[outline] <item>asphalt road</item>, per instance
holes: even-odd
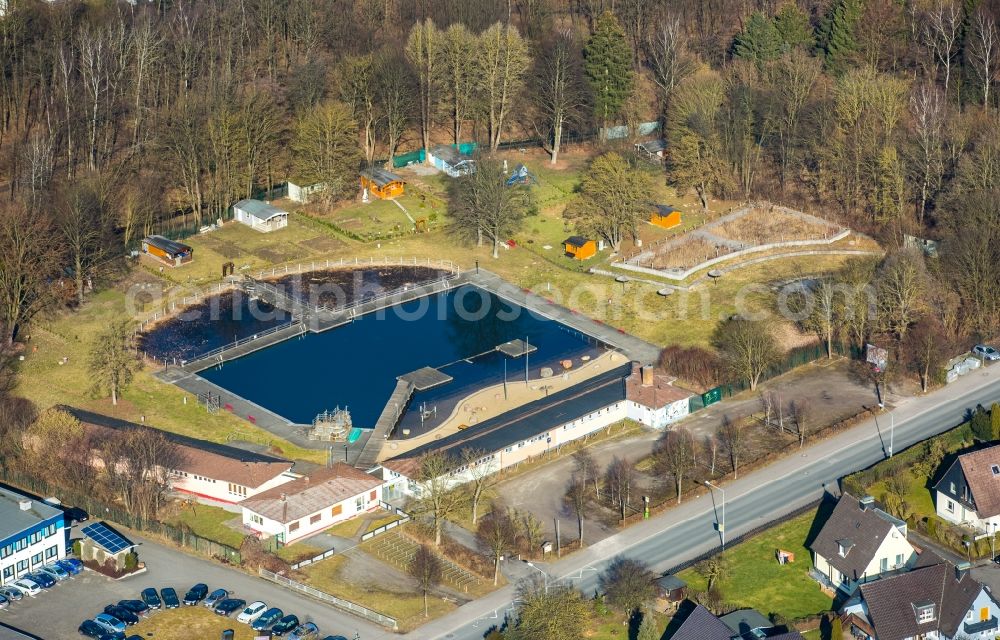
[[[848,473],[868,466],[887,456],[890,440],[897,451],[961,423],[967,411],[979,404],[988,405],[1000,399],[1000,365],[979,370],[932,394],[903,401],[891,414],[887,414],[804,449],[773,464],[725,485],[726,530],[730,537],[755,528],[819,498],[827,488],[836,492],[838,479]],[[665,571],[718,546],[721,540],[715,530],[716,506],[721,519],[722,495],[716,491],[691,500],[654,518],[606,539],[568,558],[543,568],[549,580],[570,582],[585,592],[593,592],[599,573],[612,558],[623,555],[642,559],[658,571]],[[512,608],[516,589],[507,587],[482,599],[472,602],[406,636],[415,640],[478,640]]]

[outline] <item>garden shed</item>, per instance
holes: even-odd
[[[475,143],[456,146],[447,145],[438,145],[432,148],[428,153],[429,158],[434,166],[452,177],[458,177],[474,173],[476,169],[475,161],[471,155],[475,148]]]
[[[193,260],[193,248],[183,243],[172,240],[160,235],[152,235],[143,239],[141,245],[142,252],[159,260],[173,267],[180,266]]]
[[[251,199],[244,199],[233,205],[234,219],[261,232],[270,232],[287,226],[288,218],[288,212],[263,201]]]
[[[83,537],[80,544],[80,555],[83,562],[93,562],[102,567],[113,565],[114,571],[119,573],[125,571],[127,558],[133,550],[136,545],[102,521],[86,526],[81,531]]]
[[[401,177],[385,169],[379,168],[374,168],[365,170],[360,173],[360,182],[362,189],[367,189],[371,195],[383,199],[391,199],[403,195],[405,182]]]
[[[584,260],[594,256],[597,252],[597,243],[593,240],[580,236],[572,236],[563,241],[564,250],[566,256],[579,260]]]
[[[682,225],[681,211],[670,205],[661,205],[659,204],[655,206],[650,218],[650,223],[665,229],[673,228]]]
[[[322,182],[316,183],[308,183],[304,181],[295,179],[296,180],[288,180],[287,187],[288,198],[294,202],[305,204],[311,201],[312,197],[324,190],[327,184]]]

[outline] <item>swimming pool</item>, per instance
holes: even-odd
[[[542,366],[560,370],[559,361],[598,355],[605,348],[590,337],[469,284],[362,316],[352,323],[318,334],[306,334],[199,373],[206,379],[297,424],[309,424],[318,413],[338,406],[350,409],[354,427],[372,428],[396,385],[397,377],[427,366],[438,368],[453,380],[435,388],[415,393],[400,424],[415,433],[433,427],[437,420],[421,422],[419,406],[436,407],[438,420],[446,418],[457,401],[476,390],[503,381],[505,360],[509,380],[524,380],[525,358],[510,358],[495,351],[496,346],[513,339],[526,339],[535,350],[529,356],[530,377],[537,378]]]

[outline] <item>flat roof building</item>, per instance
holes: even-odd
[[[60,509],[10,489],[0,488],[0,584],[6,584],[43,565],[65,557],[66,553],[65,516]]]

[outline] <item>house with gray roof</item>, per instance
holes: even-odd
[[[262,536],[276,536],[282,543],[289,544],[320,532],[339,522],[379,507],[382,500],[382,480],[344,463],[336,463],[332,467],[324,468],[244,500],[240,503],[244,527]]]
[[[713,614],[705,606],[687,604],[686,610],[677,614],[684,619],[670,632],[673,622],[668,628],[667,640],[754,640],[766,638],[773,640],[803,640],[801,635],[795,631],[788,631],[784,626],[776,626],[760,613],[751,609],[741,609],[719,617]]]
[[[288,220],[288,212],[263,201],[252,199],[244,199],[233,205],[233,216],[235,220],[262,232],[270,232],[287,226]]]
[[[940,640],[977,640],[996,637],[998,632],[998,614],[1000,606],[987,589],[970,575],[967,562],[957,566],[947,563],[939,563],[861,585],[857,595],[843,607],[844,630],[850,632],[854,637],[866,640],[907,640],[921,638]]]
[[[819,533],[809,546],[813,556],[812,576],[825,586],[838,589],[848,595],[853,594],[859,585],[895,572],[903,571],[914,566],[918,558],[916,550],[908,540],[906,523],[882,510],[869,495],[859,499],[845,492],[841,497]]]

